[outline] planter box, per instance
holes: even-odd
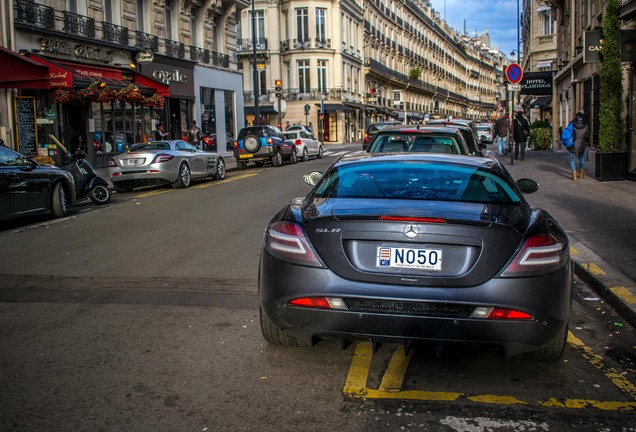
[[[595,155],[595,165],[596,171],[595,175],[597,180],[602,181],[610,181],[623,180],[626,178],[627,166],[627,153],[601,153],[597,151]]]

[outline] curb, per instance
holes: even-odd
[[[591,250],[583,244],[577,241],[572,241],[570,246],[571,256],[575,273],[580,279],[591,287],[610,306],[633,327],[636,327],[636,291],[636,285],[632,280],[610,264],[602,259]]]

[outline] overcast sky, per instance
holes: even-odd
[[[501,50],[506,56],[510,56],[510,52],[517,49],[517,4],[517,0],[431,0],[432,7],[440,13],[441,18],[446,20],[448,24],[460,33],[464,34],[464,22],[466,31],[469,36],[474,36],[476,31],[480,35],[487,31],[490,36],[492,46]]]

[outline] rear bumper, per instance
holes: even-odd
[[[408,342],[421,340],[440,342],[457,342],[498,346],[504,349],[507,356],[535,350],[555,340],[567,325],[570,317],[572,279],[570,265],[553,274],[533,278],[513,279],[495,278],[482,285],[466,288],[402,286],[352,282],[339,277],[330,270],[297,266],[277,260],[263,252],[259,280],[259,299],[265,313],[276,327],[310,344],[320,339],[333,339]],[[288,305],[288,300],[303,296],[320,296],[370,299],[379,303],[399,301],[466,307],[496,306],[520,310],[531,314],[535,320],[498,321],[458,316],[428,316],[424,314],[403,313],[399,310],[379,312],[365,312],[350,310],[328,310],[304,308]]]

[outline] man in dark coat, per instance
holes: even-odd
[[[577,178],[577,173],[579,178],[584,178],[585,174],[583,169],[585,157],[585,150],[589,137],[589,128],[584,119],[584,115],[582,112],[578,112],[571,123],[574,129],[573,138],[573,145],[567,149],[570,153],[570,167],[572,171],[572,178],[575,182]]]
[[[509,124],[507,119],[503,113],[500,113],[495,123],[495,133],[497,138],[498,148],[498,155],[503,156],[506,150],[506,141],[508,136],[509,128]]]
[[[526,144],[530,134],[530,124],[527,118],[523,115],[523,111],[517,111],[513,126],[513,137],[515,148],[515,159],[519,159],[523,161],[525,158],[525,150]]]

